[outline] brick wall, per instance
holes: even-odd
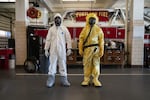
[[[16,65],[23,65],[26,58],[27,53],[27,49],[26,36],[26,26],[25,22],[17,21],[15,23],[15,43],[16,57]]]

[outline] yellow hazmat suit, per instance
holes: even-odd
[[[86,25],[82,30],[79,37],[79,53],[82,57],[83,56],[84,75],[84,80],[81,84],[82,86],[86,86],[90,84],[90,77],[93,76],[93,78],[92,82],[94,85],[94,86],[98,87],[102,86],[101,82],[98,80],[100,73],[100,59],[103,55],[104,51],[104,35],[102,29],[97,25],[95,24],[98,22],[98,18],[97,17],[94,13],[91,13],[86,16]],[[89,23],[89,20],[91,17],[96,19],[96,23],[92,26],[92,29],[91,27]],[[88,38],[86,42],[86,40],[87,36]],[[90,33],[90,28],[91,28],[91,32]],[[89,37],[88,35],[89,33]]]

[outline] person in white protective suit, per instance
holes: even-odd
[[[103,55],[104,49],[104,37],[102,29],[97,25],[96,24],[98,21],[98,19],[96,15],[97,14],[91,13],[86,16],[86,25],[81,32],[79,38],[79,53],[82,57],[83,56],[84,75],[84,81],[80,84],[83,86],[88,86],[90,83],[90,79],[92,75],[93,77],[92,83],[93,83],[95,87],[101,87],[102,85],[100,81],[98,80],[100,73],[100,59]]]
[[[60,76],[61,85],[66,86],[70,86],[70,82],[69,84],[67,77],[66,59],[66,54],[68,57],[71,53],[71,47],[72,49],[71,41],[71,37],[69,32],[67,28],[63,25],[62,26],[62,21],[63,21],[61,16],[58,12],[54,17],[54,22],[55,22],[53,26],[50,28],[46,37],[45,48],[44,47],[45,51],[46,58],[47,57],[49,56],[50,63],[48,71],[48,75],[47,84],[46,82],[47,87],[51,87],[54,86],[55,82],[55,76],[57,69],[57,64],[58,64]],[[67,42],[67,46],[66,48],[66,44]],[[67,51],[67,53],[65,52]],[[67,50],[66,49],[67,47]]]

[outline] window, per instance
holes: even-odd
[[[0,37],[5,37],[10,38],[11,37],[11,33],[6,31],[0,30]]]

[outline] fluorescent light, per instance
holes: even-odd
[[[11,2],[16,2],[16,0],[8,0]]]
[[[16,0],[0,0],[0,2],[16,2]]]
[[[94,0],[61,0],[64,1],[96,1]]]
[[[64,1],[79,1],[77,0],[61,0]]]
[[[96,1],[94,0],[77,0],[80,1]]]

